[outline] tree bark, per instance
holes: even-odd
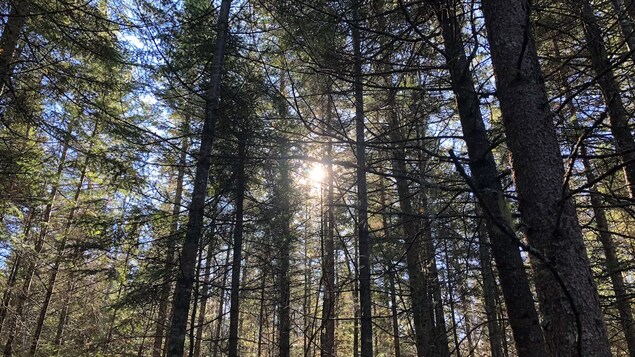
[[[616,150],[624,167],[623,171],[625,176],[626,186],[630,198],[635,198],[635,141],[629,125],[629,117],[621,97],[620,88],[613,71],[611,62],[608,56],[605,43],[592,6],[588,0],[578,0],[573,3],[573,11],[577,12],[581,18],[587,46],[591,59],[591,64],[595,73],[608,111],[611,131],[613,137]]]
[[[361,332],[361,357],[373,357],[373,351],[371,277],[370,257],[371,251],[371,246],[368,228],[368,211],[366,172],[365,118],[363,98],[361,43],[360,26],[362,22],[359,15],[360,0],[355,0],[352,9],[353,22],[351,31],[352,35],[354,56],[353,75],[355,106],[356,138],[357,174],[358,223],[359,247],[359,291],[361,316],[360,320]]]
[[[238,155],[238,163],[236,169],[236,186],[235,191],[236,195],[235,206],[235,222],[233,242],[233,250],[230,299],[230,312],[229,343],[229,357],[239,357],[239,307],[240,277],[242,255],[243,233],[244,200],[246,188],[245,164],[246,156],[246,140],[245,133],[241,133],[239,138]]]
[[[3,96],[6,89],[11,87],[12,65],[17,47],[19,38],[26,25],[26,21],[31,3],[31,0],[10,0],[11,9],[10,13],[0,39],[0,97]]]
[[[278,184],[279,188],[276,194],[277,217],[274,221],[276,234],[278,235],[279,247],[278,294],[278,307],[279,337],[278,344],[280,357],[290,357],[290,333],[291,329],[290,310],[290,279],[289,275],[290,259],[290,253],[292,242],[292,235],[290,227],[292,216],[290,203],[291,187],[289,172],[289,161],[284,157],[288,156],[288,141],[284,138],[280,138],[279,143],[280,157],[284,158],[279,161],[279,170],[280,176]],[[281,114],[286,114],[286,110],[281,110]]]
[[[168,357],[183,357],[187,321],[194,280],[195,267],[199,241],[203,226],[205,203],[207,195],[208,178],[212,159],[211,155],[214,138],[215,127],[218,115],[220,100],[220,84],[228,33],[228,25],[231,0],[223,0],[221,4],[217,26],[216,38],[210,86],[206,93],[205,117],[201,139],[200,149],[198,154],[191,201],[188,213],[188,220],[185,239],[182,249],[178,275],[173,300],[173,311],[167,347],[168,351]]]
[[[607,334],[580,227],[572,199],[568,197],[568,188],[563,184],[564,170],[555,130],[529,20],[529,2],[522,0],[511,0],[505,1],[483,0],[482,5],[497,83],[498,93],[509,148],[512,154],[514,179],[518,194],[522,221],[526,228],[527,239],[534,249],[532,261],[536,277],[536,288],[542,312],[548,349],[555,356],[610,356]]]
[[[454,92],[463,134],[470,160],[469,164],[473,179],[481,199],[480,204],[485,207],[487,232],[491,238],[491,246],[498,272],[516,347],[521,356],[545,356],[546,347],[529,282],[517,242],[497,225],[512,227],[511,213],[508,205],[505,201],[495,161],[491,151],[492,145],[488,137],[483,118],[480,109],[480,103],[466,54],[456,7],[459,3],[454,0],[441,0],[435,8],[436,15],[441,26],[445,50],[446,63],[450,73],[452,88]]]
[[[82,165],[79,179],[74,194],[72,202],[73,206],[68,215],[66,223],[64,227],[61,241],[58,250],[57,256],[51,271],[46,289],[44,298],[36,324],[31,345],[29,351],[30,356],[35,355],[48,310],[49,305],[52,297],[60,267],[63,261],[69,232],[74,222],[74,216],[79,204],[80,195],[82,191],[84,180],[85,179],[89,160],[89,154],[87,154]],[[92,152],[93,143],[92,139],[96,136],[98,128],[96,123],[90,138],[90,144],[88,149],[88,153]]]
[[[488,334],[491,353],[491,357],[505,357],[503,346],[504,333],[498,320],[496,295],[497,291],[494,270],[491,263],[490,246],[490,242],[487,235],[487,230],[480,227],[479,252],[479,256],[481,264],[481,272],[483,283],[483,294],[487,323]]]
[[[161,285],[160,299],[159,303],[153,343],[152,357],[163,357],[163,339],[166,328],[169,302],[169,296],[171,288],[171,273],[173,272],[175,248],[175,244],[177,239],[180,225],[179,220],[182,203],[183,184],[187,159],[187,154],[189,146],[188,138],[184,137],[182,140],[176,180],[176,184],[174,200],[172,210],[170,230],[167,242],[165,261],[164,268],[165,270]],[[185,122],[189,121],[188,117]],[[186,127],[189,124],[185,123]]]

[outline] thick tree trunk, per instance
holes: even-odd
[[[511,0],[505,1],[483,0],[482,5],[497,83],[497,89],[509,148],[513,158],[514,179],[518,193],[521,215],[529,243],[535,249],[532,261],[536,277],[536,288],[542,312],[548,348],[552,354],[562,356],[610,356],[607,334],[580,227],[572,199],[567,197],[569,189],[563,185],[564,169],[551,113],[529,21],[529,3],[523,0]]]
[[[502,187],[498,178],[498,170],[491,150],[492,146],[487,134],[480,108],[480,102],[474,84],[467,57],[461,31],[462,27],[458,19],[456,6],[461,6],[454,0],[441,0],[435,9],[438,20],[441,25],[447,64],[459,114],[463,135],[467,148],[472,176],[479,194],[482,205],[486,211],[486,227],[492,243],[491,248],[500,277],[500,281],[517,350],[521,356],[545,356],[546,347],[529,282],[515,237],[502,230],[499,225],[512,227],[511,212],[504,198]]]
[[[18,44],[19,37],[25,27],[31,1],[29,0],[10,0],[11,8],[10,13],[0,39],[0,96],[2,96],[7,88],[11,87],[12,68],[11,67]]]
[[[353,71],[355,106],[356,136],[357,176],[358,219],[359,251],[359,291],[361,316],[360,320],[361,330],[361,357],[373,357],[373,351],[371,277],[370,257],[371,251],[371,246],[368,228],[368,211],[366,172],[365,118],[363,98],[361,40],[360,29],[361,22],[359,14],[360,0],[355,0],[352,9],[353,25],[351,30],[353,42],[354,60]]]
[[[236,169],[236,176],[235,180],[236,184],[235,191],[236,195],[235,206],[235,222],[233,242],[233,250],[230,299],[230,308],[229,345],[229,357],[239,357],[239,306],[240,278],[242,254],[244,201],[247,182],[245,172],[246,150],[246,137],[241,132],[238,145],[238,163]]]
[[[185,239],[181,252],[178,274],[173,300],[173,311],[167,347],[169,357],[183,357],[187,322],[193,284],[198,246],[203,226],[205,203],[207,195],[208,178],[211,164],[211,155],[214,138],[215,127],[218,114],[220,99],[220,84],[228,33],[228,25],[231,0],[223,0],[220,9],[216,32],[215,52],[213,62],[210,86],[206,94],[205,118],[201,138],[200,150],[198,154],[191,201],[188,214],[188,220]]]
[[[167,240],[166,254],[164,268],[165,270],[161,285],[161,290],[154,336],[152,357],[163,357],[163,339],[166,328],[169,303],[169,296],[171,289],[171,283],[172,279],[171,274],[174,270],[174,258],[176,241],[179,235],[179,220],[181,209],[184,178],[187,161],[187,153],[189,146],[189,141],[187,137],[182,137],[181,150],[178,165],[174,200],[172,210],[170,231]],[[186,128],[189,123],[185,123]],[[189,121],[188,117],[185,121]]]
[[[577,12],[581,18],[587,44],[587,49],[591,56],[591,63],[604,98],[608,111],[611,131],[613,136],[616,150],[623,164],[627,190],[631,198],[635,198],[635,141],[629,125],[629,117],[621,97],[620,88],[613,71],[611,62],[608,56],[605,43],[592,6],[588,0],[578,0],[573,3],[573,10]]]

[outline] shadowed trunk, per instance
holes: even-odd
[[[548,349],[553,355],[568,356],[610,356],[607,334],[599,301],[575,208],[564,181],[564,169],[541,70],[529,22],[529,4],[522,0],[497,1],[493,0],[483,0],[482,5],[497,83],[497,88],[508,145],[512,155],[513,173],[518,195],[521,215],[528,241],[533,249],[532,263],[536,277],[536,288],[540,304]]]

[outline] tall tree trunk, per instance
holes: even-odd
[[[620,88],[613,71],[611,62],[608,56],[605,43],[592,6],[589,0],[577,0],[572,2],[573,8],[581,17],[588,50],[591,57],[591,63],[604,98],[608,111],[611,131],[613,136],[616,150],[624,167],[626,186],[630,197],[635,199],[635,141],[629,125],[629,117],[621,97]]]
[[[356,135],[357,177],[358,214],[359,256],[359,291],[361,316],[360,320],[361,330],[361,357],[373,357],[373,352],[371,274],[370,260],[371,246],[368,228],[368,212],[366,170],[365,118],[363,97],[361,43],[360,26],[362,22],[359,15],[359,8],[361,4],[360,0],[355,0],[352,9],[353,24],[351,29],[353,42],[354,60],[353,70],[354,80]]]
[[[411,200],[413,196],[406,178],[408,174],[406,167],[405,147],[406,143],[396,117],[395,108],[390,107],[390,119],[391,125],[389,136],[395,147],[392,149],[393,163],[393,172],[397,173],[396,183],[401,215],[401,224],[405,238],[406,263],[408,274],[408,284],[410,291],[417,355],[421,357],[434,355],[434,331],[433,302],[427,288],[429,284],[421,257],[424,256],[422,247],[423,243],[416,224],[417,216],[414,211]],[[391,93],[388,102],[394,105],[394,93]]]
[[[206,258],[206,263],[204,273],[204,287],[201,296],[200,311],[197,323],[195,344],[193,352],[193,357],[199,357],[200,355],[203,333],[207,303],[210,293],[211,275],[211,262],[214,252],[214,237],[213,233],[208,244]],[[212,230],[214,226],[212,223]]]
[[[68,290],[66,294],[60,314],[58,322],[54,341],[57,351],[59,351],[59,347],[63,345],[64,341],[64,330],[69,318],[70,309],[72,298],[75,292],[76,287],[76,283],[74,280],[74,275],[71,271],[71,276],[68,283]]]
[[[589,157],[587,146],[583,143],[579,145],[586,180],[589,186],[591,206],[594,214],[599,239],[605,254],[605,263],[606,269],[610,278],[616,301],[616,305],[618,310],[620,323],[622,327],[627,344],[629,355],[635,356],[635,323],[625,283],[621,271],[622,264],[620,263],[607,219],[600,193],[595,189],[594,184],[597,181]],[[572,101],[569,101],[567,106],[571,115],[572,124],[577,133],[582,133],[577,117],[577,111]],[[571,89],[564,80],[563,83],[567,93],[571,93]],[[557,45],[554,52],[559,53]]]
[[[247,182],[245,172],[246,150],[246,140],[245,133],[241,133],[239,138],[238,155],[238,163],[236,169],[236,176],[235,180],[236,184],[235,191],[236,196],[235,205],[235,222],[233,242],[233,250],[230,299],[230,307],[229,348],[229,357],[239,357],[239,301],[241,264],[242,256],[244,200]]]
[[[260,284],[260,301],[258,321],[259,322],[258,327],[257,357],[261,357],[262,353],[262,349],[264,336],[265,312],[265,300],[266,288],[267,270],[263,267],[262,274]],[[269,254],[264,256],[270,256]]]
[[[163,339],[168,321],[167,317],[169,304],[169,296],[171,289],[172,274],[174,265],[175,244],[179,236],[179,220],[182,202],[183,185],[185,170],[187,163],[187,154],[189,146],[189,141],[187,137],[183,137],[182,140],[176,180],[175,195],[172,210],[170,231],[167,239],[167,243],[164,270],[165,270],[162,281],[158,310],[153,343],[152,357],[163,357]],[[185,127],[188,127],[189,118],[186,118]]]
[[[278,289],[279,321],[279,357],[290,357],[290,333],[291,329],[290,310],[290,280],[289,276],[290,260],[290,253],[292,242],[292,235],[290,227],[292,216],[290,203],[291,187],[289,172],[289,161],[284,157],[288,156],[288,141],[282,137],[279,141],[280,158],[279,163],[279,170],[280,176],[278,185],[280,190],[276,193],[277,209],[277,219],[274,220],[279,241],[279,265],[278,278],[279,284]],[[280,113],[286,115],[286,109]]]
[[[198,154],[191,201],[188,213],[188,220],[184,244],[181,251],[180,262],[173,300],[173,311],[167,348],[169,357],[183,357],[188,314],[194,280],[195,267],[199,241],[203,227],[205,204],[207,194],[208,178],[212,159],[211,155],[215,129],[219,108],[221,75],[223,66],[228,33],[228,25],[231,0],[222,0],[219,15],[216,31],[215,53],[213,59],[212,71],[209,89],[205,92],[205,117],[201,139],[200,149]]]
[[[462,3],[453,0],[441,0],[435,7],[436,15],[441,26],[444,43],[446,62],[451,78],[452,88],[456,99],[463,135],[467,148],[472,176],[480,197],[480,203],[486,211],[486,227],[491,240],[491,246],[498,272],[516,347],[521,356],[545,356],[546,347],[529,282],[520,253],[518,245],[514,240],[514,236],[500,228],[500,225],[512,227],[511,213],[508,205],[505,201],[501,184],[498,178],[498,172],[480,108],[480,103],[466,53],[456,7]]]
[[[212,357],[217,357],[220,348],[221,332],[223,322],[224,312],[225,292],[225,288],[227,280],[228,273],[228,269],[230,262],[230,255],[231,249],[228,245],[225,259],[223,275],[222,280],[220,287],[220,293],[218,309],[218,315],[216,327],[213,338],[213,344]]]
[[[9,324],[9,332],[6,344],[3,352],[5,357],[13,355],[13,343],[16,336],[18,322],[22,317],[24,306],[27,301],[33,279],[37,266],[37,259],[39,259],[43,248],[45,239],[50,229],[50,225],[53,207],[57,197],[60,183],[61,175],[66,163],[66,159],[69,147],[68,140],[65,140],[56,172],[53,185],[50,192],[48,201],[43,213],[42,226],[39,235],[35,236],[34,249],[34,255],[27,258],[24,279],[20,293],[16,298],[15,311],[14,315]],[[73,127],[70,123],[68,127]]]
[[[36,324],[29,352],[30,357],[35,355],[48,310],[49,305],[52,297],[60,267],[64,258],[68,236],[74,220],[75,213],[78,207],[80,195],[82,190],[88,164],[89,156],[87,155],[84,160],[77,186],[75,190],[72,202],[73,206],[70,211],[63,231],[63,234],[55,261],[51,271],[46,289],[44,298]],[[95,128],[91,137],[96,135],[98,129]],[[92,149],[92,141],[88,151],[90,153]]]
[[[27,18],[31,4],[31,0],[13,0],[8,2],[11,4],[11,10],[7,19],[7,22],[0,38],[0,96],[2,96],[7,88],[11,87],[10,83],[12,75],[12,70],[11,65],[13,61],[18,44],[19,37],[25,27]]]
[[[14,260],[7,278],[0,308],[0,332],[1,332],[13,294],[13,290],[15,286],[20,268],[23,261],[23,253],[16,251],[14,253]],[[28,241],[33,224],[33,220],[35,215],[35,208],[30,208],[25,221],[23,233],[24,241]]]
[[[387,274],[388,276],[388,286],[390,295],[391,303],[391,318],[393,338],[393,344],[395,355],[397,357],[401,356],[400,339],[399,324],[398,317],[396,293],[395,282],[395,269],[389,265]]]
[[[503,347],[504,331],[502,331],[501,326],[498,320],[498,311],[496,297],[497,292],[496,281],[493,267],[491,263],[490,246],[490,242],[487,235],[487,231],[482,223],[480,224],[479,254],[481,269],[483,293],[484,302],[486,317],[491,357],[505,357]]]
[[[335,290],[335,249],[334,234],[335,230],[334,207],[334,184],[332,159],[333,155],[333,146],[331,136],[329,135],[326,151],[327,163],[326,170],[327,188],[325,224],[324,240],[323,251],[324,249],[323,265],[322,269],[324,278],[324,295],[322,313],[322,323],[323,329],[320,341],[321,357],[331,357],[335,356],[335,301],[336,297]],[[325,112],[327,132],[331,134],[333,104],[332,100],[331,85],[329,84],[326,89],[326,99]],[[322,190],[322,184],[319,189]]]
[[[632,21],[628,15],[625,5],[623,0],[611,0],[612,5],[615,12],[618,18],[618,22],[626,44],[628,48],[630,57],[634,65],[635,63],[635,34]]]
[[[564,169],[541,70],[529,20],[529,3],[524,0],[511,0],[505,1],[483,0],[482,5],[497,83],[497,93],[499,97],[508,146],[512,154],[514,178],[518,194],[522,220],[525,226],[528,240],[534,249],[532,262],[536,277],[536,288],[543,316],[548,348],[553,355],[570,356],[610,356],[607,333],[581,231],[572,199],[568,195],[568,189],[563,183]]]

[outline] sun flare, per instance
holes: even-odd
[[[323,165],[321,164],[315,164],[310,168],[309,175],[309,179],[312,183],[317,184],[321,184],[326,175],[326,172]]]

